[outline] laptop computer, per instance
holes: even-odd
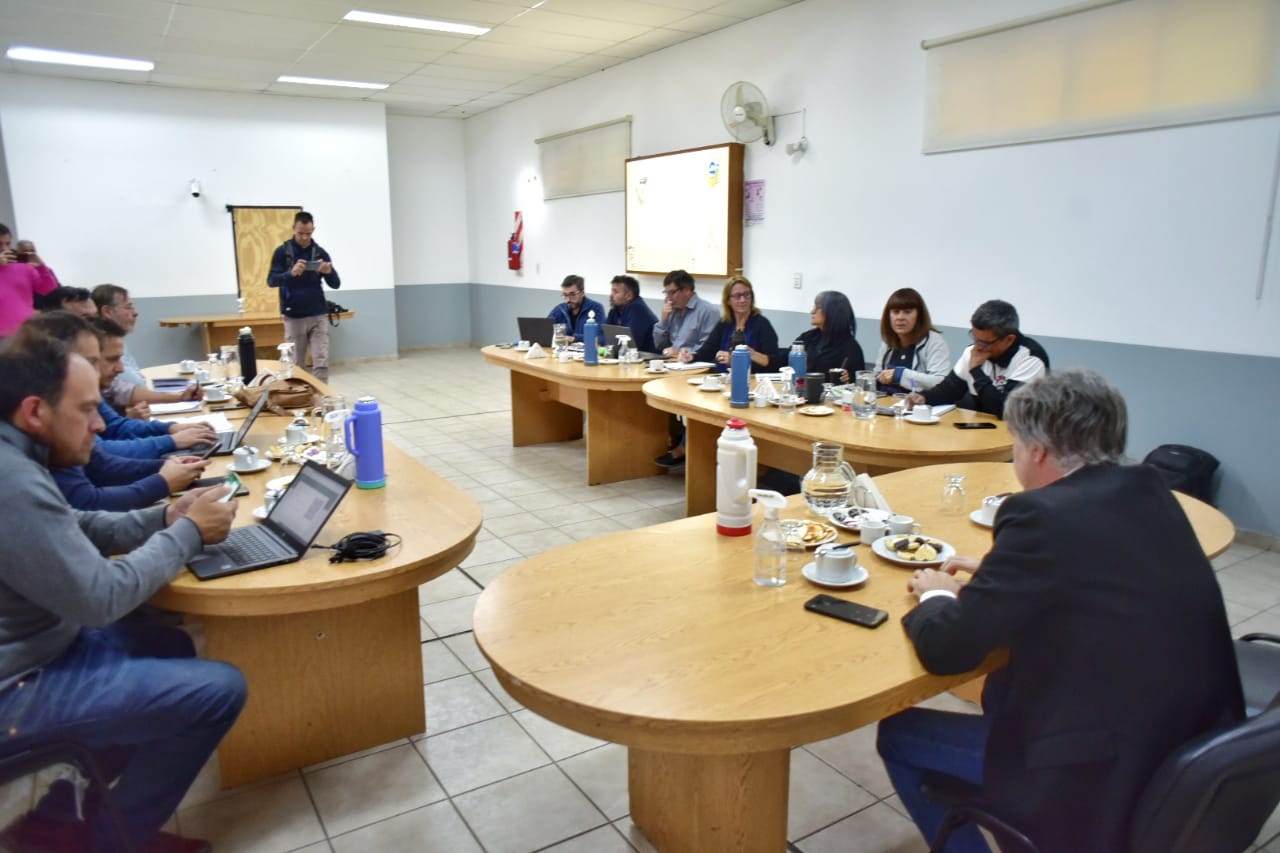
[[[219,433],[217,441],[213,443],[193,446],[189,448],[173,451],[165,456],[177,456],[192,455],[206,458],[231,454],[243,442],[256,419],[266,405],[269,394],[264,391],[249,411],[244,420],[237,431]]]
[[[206,580],[298,561],[304,556],[351,486],[351,481],[308,459],[260,526],[234,528],[223,542],[208,546],[188,563],[189,568],[199,579]]]
[[[611,347],[615,347],[617,343],[617,337],[620,335],[626,335],[630,338],[633,345],[636,343],[635,338],[629,326],[609,324],[602,324],[602,331],[605,345]],[[664,357],[661,354],[641,351],[640,356],[642,360],[659,359]]]
[[[551,347],[555,322],[549,317],[518,317],[517,321],[519,330],[520,340],[527,340],[545,347]]]

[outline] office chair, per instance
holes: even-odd
[[[1280,800],[1280,697],[1269,702],[1262,712],[1228,728],[1198,736],[1178,749],[1160,765],[1135,805],[1129,831],[1129,848],[1136,853],[1159,850],[1163,853],[1218,853],[1248,849]],[[1034,853],[1037,849],[1031,839],[990,812],[981,799],[981,789],[943,774],[930,774],[922,787],[927,797],[950,807],[944,823],[931,847],[931,853],[941,853],[954,830],[970,821],[986,828],[996,836],[1004,850]]]
[[[1280,691],[1280,636],[1264,633],[1252,633],[1235,640],[1235,650],[1243,691],[1247,716],[1253,717],[1267,707]]]
[[[130,841],[123,819],[114,800],[111,788],[92,752],[81,744],[70,741],[57,741],[44,744],[32,745],[10,752],[0,752],[0,785],[8,784],[45,768],[65,764],[78,767],[88,780],[90,789],[95,790],[101,806],[106,812],[120,849],[126,853],[132,853],[134,848]]]

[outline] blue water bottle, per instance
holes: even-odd
[[[598,364],[599,352],[598,354],[599,327],[595,319],[594,310],[590,310],[583,328],[584,346],[584,364],[593,366]]]
[[[750,351],[744,343],[734,347],[731,357],[731,386],[730,405],[734,408],[747,408],[749,404],[749,378],[751,366]]]
[[[356,460],[356,487],[362,489],[375,489],[384,487],[386,482],[384,463],[381,414],[376,399],[370,395],[358,398],[353,410],[344,423],[344,431],[347,448]]]
[[[804,394],[805,375],[807,371],[807,357],[804,344],[797,341],[792,344],[788,357],[788,366],[793,369],[793,373],[796,393],[800,395]]]

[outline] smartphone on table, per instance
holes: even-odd
[[[987,421],[979,421],[975,422],[958,422],[953,425],[958,429],[963,429],[967,430],[974,429],[995,429],[997,424]]]
[[[804,609],[867,628],[876,628],[888,619],[888,612],[825,594],[820,594],[805,602]]]

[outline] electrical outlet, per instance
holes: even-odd
[[[793,277],[793,285],[795,289],[802,289],[802,273],[796,272]]]

